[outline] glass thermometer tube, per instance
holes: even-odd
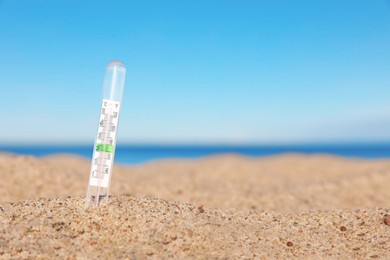
[[[126,71],[125,65],[119,61],[112,61],[107,65],[103,84],[103,96],[101,108],[97,135],[95,141],[93,154],[91,164],[89,180],[86,199],[86,206],[98,206],[100,202],[107,202],[108,198],[114,158],[119,115],[125,81]]]

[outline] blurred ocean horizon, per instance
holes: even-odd
[[[156,160],[167,159],[188,159],[204,157],[213,155],[230,154],[235,154],[253,157],[259,157],[277,155],[287,153],[318,154],[326,154],[347,157],[370,159],[390,158],[390,143],[370,143],[368,144],[323,144],[289,145],[118,145],[115,154],[115,162],[123,164],[138,164]],[[11,153],[21,155],[30,155],[39,157],[60,154],[72,154],[90,159],[92,155],[93,149],[93,145],[46,145],[42,146],[34,145],[9,145],[7,146],[0,146],[0,152]]]

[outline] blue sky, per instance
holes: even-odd
[[[92,143],[96,133],[104,69],[107,62],[114,59],[122,60],[127,66],[127,78],[121,113],[118,142],[127,143],[210,143],[249,144],[330,142],[373,142],[390,141],[390,2],[377,0],[275,1],[200,0],[192,1],[4,1],[0,2],[0,87],[2,119],[0,134],[0,144],[15,143]]]

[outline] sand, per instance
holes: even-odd
[[[390,160],[363,160],[342,158],[325,155],[305,155],[293,154],[260,158],[249,158],[233,155],[218,156],[193,160],[166,160],[135,166],[115,166],[111,189],[112,196],[108,205],[97,208],[84,209],[84,203],[89,167],[89,160],[68,155],[62,155],[43,158],[2,154],[0,160],[0,258],[85,259],[108,259],[112,258],[139,259],[151,258],[156,259],[181,258],[213,259],[217,258],[234,259],[267,259],[271,258],[322,259],[326,258],[347,259],[364,259],[369,258],[390,259],[390,225],[385,224],[386,215],[390,215]]]

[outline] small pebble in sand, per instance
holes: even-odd
[[[289,241],[288,243],[287,241],[287,246],[290,247],[294,246],[293,245],[293,243]]]
[[[390,215],[386,214],[384,217],[384,224],[390,226]]]
[[[199,205],[201,206],[198,206],[198,209],[199,213],[204,213],[204,210],[203,205]]]
[[[341,225],[340,230],[344,232],[345,231],[348,229],[344,226],[342,226]]]

